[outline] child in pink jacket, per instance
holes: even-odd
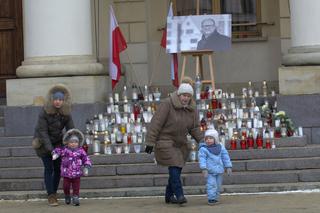
[[[88,174],[88,170],[92,165],[91,161],[84,150],[81,146],[84,139],[83,135],[80,130],[76,129],[71,129],[64,134],[63,141],[64,147],[55,148],[52,153],[53,160],[55,160],[59,157],[63,158],[62,159],[61,164],[61,177],[63,177],[63,188],[65,196],[65,203],[70,205],[71,201],[70,188],[72,187],[73,191],[73,195],[72,200],[73,205],[78,206],[80,205],[79,199],[80,183],[80,177],[84,175],[87,176]]]

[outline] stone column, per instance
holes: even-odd
[[[108,82],[102,64],[98,63],[93,55],[93,51],[91,1],[87,0],[23,0],[24,50],[24,60],[21,66],[17,68],[16,73],[19,79],[7,80],[7,105],[28,105],[33,104],[36,98],[45,96],[45,92],[55,83],[63,83],[71,89],[74,103],[89,103],[103,100],[107,89]],[[23,93],[19,92],[23,89]]]
[[[320,19],[320,1],[316,0],[306,0],[302,1],[298,0],[290,0],[291,26],[291,43],[292,45],[287,54],[283,56],[283,63],[284,67],[279,67],[279,85],[280,93],[285,95],[298,94],[305,94],[320,93],[320,85],[317,80],[320,76],[320,30],[318,22]]]

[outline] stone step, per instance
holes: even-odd
[[[27,136],[25,137],[0,137],[0,157],[13,157],[32,156],[36,156],[35,152],[31,146],[32,137]],[[232,155],[232,157],[235,156],[233,159],[244,159],[248,156],[256,156],[256,158],[262,157],[260,158],[268,157],[274,153],[275,155],[279,155],[278,151],[271,150],[265,149],[249,149],[245,150],[228,150]],[[307,145],[306,141],[306,137],[291,137],[289,138],[275,139],[275,142],[278,148],[276,150],[280,150],[285,147],[303,147]],[[284,157],[289,153],[284,151],[282,153]],[[296,150],[296,153],[299,153],[299,150]]]
[[[1,110],[0,112],[0,127],[4,127],[5,123],[5,121],[3,115],[1,117]],[[1,109],[1,108],[0,107],[0,109]]]
[[[320,182],[300,182],[296,183],[283,183],[261,184],[251,184],[229,185],[222,185],[222,195],[230,194],[235,193],[249,193],[272,192],[279,192],[298,191],[320,189]],[[132,197],[157,196],[164,196],[164,186],[157,186],[153,187],[138,187],[122,188],[100,189],[80,189],[81,198],[97,198]],[[0,200],[23,200],[42,199],[46,199],[47,196],[44,190],[35,190],[31,191],[0,191]],[[204,185],[200,186],[183,186],[184,192],[187,197],[191,195],[201,195],[206,196],[206,189]],[[63,193],[61,190],[58,192],[59,198],[63,203],[64,197]]]
[[[9,148],[27,146],[31,147],[31,141],[32,143],[33,136],[17,136],[15,137],[0,137],[0,148]],[[273,139],[275,140],[276,147],[299,147],[306,146],[307,144],[307,136],[302,136],[304,137],[293,137],[281,138],[277,138]],[[226,145],[227,149],[229,147],[229,143],[227,142],[226,141]],[[240,147],[238,143],[238,148],[240,149]],[[241,151],[245,151],[246,150],[239,150]],[[252,149],[255,150],[257,149]]]
[[[307,136],[303,135],[305,136],[299,137],[292,137],[278,138],[274,138],[275,143],[276,147],[302,147],[307,145]],[[230,147],[230,141],[226,141],[226,143],[225,145],[228,150]],[[238,140],[237,147],[237,149],[240,149],[240,145]],[[266,141],[264,139],[263,143],[263,147],[265,147],[265,143]]]
[[[282,183],[312,182],[317,182],[320,177],[320,169],[308,169],[304,170],[294,170],[272,171],[267,171],[235,172],[230,176],[225,175],[223,183],[227,185],[236,184],[259,184]],[[167,183],[168,174],[149,174],[147,175],[124,175],[110,176],[88,177],[83,177],[81,181],[81,189],[102,189],[115,188],[138,187],[144,187],[165,186]],[[21,191],[44,190],[43,178],[30,178],[28,179],[0,179],[0,191]],[[191,173],[187,174],[183,173],[182,178],[183,185],[190,186],[200,186],[205,185],[205,180],[201,173]]]
[[[312,157],[308,158],[297,158],[281,159],[247,160],[237,160],[233,161],[233,171],[237,172],[254,171],[268,171],[289,170],[312,169],[320,169],[320,157]],[[167,174],[167,168],[159,166],[153,163],[138,163],[134,164],[124,164],[102,165],[94,165],[90,171],[90,177],[107,176],[122,176],[154,174]],[[22,167],[18,168],[0,168],[0,179],[39,178],[43,176],[43,167]],[[191,173],[200,173],[201,171],[197,162],[192,163],[187,163],[182,172],[186,174]]]
[[[298,157],[296,158],[305,157],[313,157],[320,156],[320,145],[314,144],[312,145],[307,145],[303,147],[278,147],[275,149],[266,149],[234,150],[229,150],[229,153],[232,160],[236,160],[255,159],[264,159],[285,158],[291,158]]]
[[[92,160],[94,165],[103,165],[122,164],[143,163],[150,163],[154,162],[154,158],[153,154],[151,155],[144,153],[137,154],[133,153],[131,154],[126,154],[116,155],[118,154],[108,155],[90,156],[91,160]],[[40,158],[36,157],[2,157],[4,158],[0,158],[0,168],[8,168],[27,167],[34,166],[32,167],[37,167],[42,166],[42,162]]]
[[[269,149],[237,150],[229,150],[230,156],[233,161],[238,160],[266,159],[271,159],[312,157],[316,157],[320,156],[320,145],[309,145],[304,147],[282,147],[274,149]],[[30,147],[14,147],[10,148],[0,148],[0,168],[6,168],[27,167],[32,166],[37,167],[42,165],[41,160],[35,156],[34,150]],[[90,156],[95,166],[96,165],[102,165],[142,163],[150,163],[154,162],[154,158],[153,154],[149,155],[145,153],[132,153],[128,154],[124,154],[116,155],[118,154],[106,155]],[[32,156],[30,156],[32,152]]]
[[[32,138],[34,138],[31,136],[20,136],[16,137],[0,137],[0,148],[7,148],[18,147],[27,146],[31,147]]]
[[[0,101],[0,117],[4,117],[4,111],[6,106],[1,103],[1,98]]]
[[[0,127],[0,137],[6,136],[5,135],[5,127]]]

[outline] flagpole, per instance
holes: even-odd
[[[158,55],[156,63],[157,70],[160,71],[158,70],[159,66],[159,63],[160,59],[159,61],[161,52],[161,45],[159,48]],[[152,69],[149,83],[149,86],[151,86],[151,84],[153,81],[154,72]]]
[[[133,79],[133,81],[139,83],[137,84],[141,86],[142,85],[140,81],[138,79],[140,78],[137,78],[136,73],[136,71],[134,70],[132,62],[128,53],[126,51],[125,53],[128,59],[130,66],[132,70],[132,74],[133,72],[132,77],[133,77],[137,80],[135,81]]]

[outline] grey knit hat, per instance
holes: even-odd
[[[184,94],[190,94],[192,97],[194,93],[194,91],[191,85],[187,83],[182,83],[179,87],[177,91],[178,96],[179,95]]]

